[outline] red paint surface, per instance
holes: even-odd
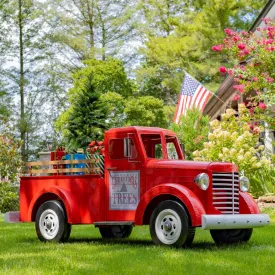
[[[167,195],[177,199],[184,205],[190,217],[192,226],[201,226],[201,214],[219,214],[221,213],[212,206],[212,182],[206,191],[201,190],[194,182],[194,178],[200,173],[208,173],[211,182],[212,176],[212,172],[221,172],[230,173],[238,171],[237,165],[229,163],[217,163],[185,161],[178,142],[175,146],[179,156],[179,160],[169,160],[166,148],[165,136],[176,136],[173,132],[165,129],[144,127],[126,127],[112,129],[106,132],[104,140],[105,152],[105,177],[98,175],[56,175],[52,176],[24,177],[21,178],[20,192],[20,220],[26,222],[33,221],[38,207],[43,201],[54,199],[58,199],[62,201],[66,209],[69,223],[74,224],[91,224],[95,222],[114,221],[131,221],[138,225],[144,224],[144,214],[148,205],[155,199],[157,202],[158,197]],[[110,171],[118,172],[129,171],[139,171],[140,182],[139,199],[139,203],[136,210],[110,210]],[[111,139],[127,138],[131,139],[135,146],[136,156],[134,159],[123,158],[123,153],[121,159],[110,159],[110,150],[117,150],[119,149],[109,148]],[[146,134],[157,135],[161,135],[161,140],[163,159],[148,158],[142,142],[142,135]],[[249,194],[240,193],[240,214],[258,213],[259,211],[256,204]],[[121,154],[114,154],[114,156],[121,156]]]

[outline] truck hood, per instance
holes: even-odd
[[[237,172],[238,168],[236,164],[225,162],[201,162],[197,161],[177,160],[159,160],[153,159],[148,161],[147,166],[148,168],[171,169],[178,169],[199,170],[207,170],[219,172]]]

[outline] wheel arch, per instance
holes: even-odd
[[[260,212],[259,208],[257,204],[253,198],[249,193],[239,192],[239,200],[240,214],[259,214]]]
[[[201,226],[201,215],[205,214],[205,210],[202,204],[197,196],[189,189],[179,184],[168,183],[170,184],[162,184],[154,187],[145,193],[140,202],[136,211],[135,222],[136,225],[141,225],[149,223],[150,216],[155,208],[161,201],[166,200],[173,200],[177,201],[182,204],[186,211],[189,217],[190,222],[191,222],[190,226]]]
[[[44,203],[48,201],[51,201],[56,200],[60,202],[64,210],[67,212],[64,204],[62,200],[59,196],[54,193],[44,193],[36,200],[32,208],[31,219],[31,221],[35,221],[35,218],[38,210],[40,206]]]
[[[51,189],[41,191],[35,198],[31,201],[28,213],[28,220],[31,221],[35,221],[35,217],[37,212],[39,208],[44,202],[52,200],[56,200],[60,201],[64,209],[67,218],[67,222],[70,223],[79,223],[80,221],[79,209],[76,204],[72,198],[70,191],[60,188],[49,188]]]

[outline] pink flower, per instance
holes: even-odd
[[[241,93],[244,93],[244,85],[242,84],[238,85],[235,85],[232,87]]]
[[[244,49],[243,52],[245,55],[249,55],[249,53],[250,53],[248,49]]]
[[[233,70],[231,69],[229,69],[228,72],[229,75],[233,75]]]
[[[239,45],[238,43],[238,48],[241,50],[245,49],[245,44],[244,43],[240,43]]]
[[[234,36],[233,37],[233,41],[237,42],[238,41],[242,39],[237,35],[236,35]]]
[[[254,114],[254,108],[249,108],[249,112],[251,115]]]
[[[234,101],[238,101],[240,98],[241,97],[237,94],[235,94],[232,100]]]
[[[249,123],[250,130],[253,131],[254,129],[254,125],[250,124]]]
[[[269,76],[267,76],[266,79],[269,83],[273,83],[274,81],[274,79]]]
[[[226,28],[225,30],[224,28],[224,31],[227,35],[232,36],[234,33],[234,31],[230,29]]]
[[[258,79],[259,78],[255,77],[253,79],[254,82],[258,81]]]
[[[267,24],[272,20],[269,18],[262,18],[262,21],[266,24]]]
[[[212,46],[211,50],[212,49],[214,51],[220,52],[221,50],[222,52],[223,46],[222,44],[218,44],[220,45]]]
[[[262,102],[261,101],[258,105],[259,108],[263,110],[264,110],[268,107]]]
[[[223,66],[222,65],[219,69],[220,73],[224,73],[223,74],[227,72],[227,69]]]

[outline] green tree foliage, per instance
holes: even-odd
[[[126,125],[152,126],[167,128],[168,122],[165,113],[163,100],[158,99],[151,96],[142,96],[144,97],[133,98],[127,101],[125,105]]]
[[[51,21],[52,33],[50,37],[51,41],[60,49],[61,53],[67,60],[71,59],[69,63],[79,65],[78,61],[82,61],[91,58],[96,58],[105,60],[107,56],[115,56],[124,47],[122,47],[131,35],[132,28],[131,17],[131,2],[124,0],[57,0],[48,0],[45,4],[46,18]],[[68,55],[69,51],[72,55]]]
[[[209,118],[206,116],[202,116],[200,111],[196,109],[188,110],[187,111],[186,115],[181,117],[179,125],[174,123],[171,128],[175,132],[176,132],[178,137],[180,141],[184,146],[185,150],[185,159],[192,160],[194,159],[193,152],[197,150],[203,150],[204,142],[207,141],[208,135],[210,129],[209,122]]]
[[[84,101],[85,97],[91,100],[88,108],[87,106],[81,110],[84,121],[81,121],[82,125],[86,123],[96,123],[97,118],[104,117],[106,121],[104,125],[100,122],[98,126],[101,130],[96,130],[97,136],[99,137],[107,127],[119,126],[123,125],[122,121],[124,117],[123,111],[124,101],[127,97],[133,93],[134,87],[133,83],[128,79],[122,62],[115,59],[110,58],[104,61],[102,60],[90,59],[85,62],[85,67],[79,70],[73,75],[74,81],[74,87],[69,90],[69,101],[70,105],[68,109],[62,113],[55,123],[57,131],[61,131],[64,138],[72,143],[73,137],[77,136],[72,127],[70,130],[68,126],[71,122],[73,114],[74,116],[79,111],[75,110],[85,102],[79,103],[78,101]],[[88,82],[94,92],[83,95],[83,91],[90,91],[87,87]],[[89,114],[94,106],[99,109],[94,113]],[[79,122],[75,116],[74,128]],[[91,138],[91,132],[89,135],[86,129],[87,138]],[[78,138],[77,144],[81,143]],[[76,107],[76,102],[78,102],[78,107]],[[85,137],[84,144],[87,140]],[[72,135],[72,130],[75,133]],[[99,126],[102,125],[102,129]]]
[[[126,116],[124,111],[126,102],[127,100],[121,95],[117,93],[113,92],[108,92],[105,94],[101,94],[100,99],[104,105],[108,106],[108,114],[107,118],[108,128],[119,127],[120,127],[124,126],[125,122]]]
[[[66,128],[67,130],[66,140],[68,141],[67,146],[73,149],[81,147],[86,147],[93,140],[100,140],[103,138],[103,134],[107,127],[106,121],[107,117],[108,106],[99,100],[100,94],[94,87],[91,80],[89,78],[81,90],[72,106],[72,108],[69,114]]]
[[[50,71],[53,53],[45,36],[50,29],[47,23],[44,19],[41,7],[42,3],[40,0],[12,0],[10,1],[1,1],[0,12],[1,28],[3,24],[4,36],[0,30],[0,38],[3,38],[0,43],[0,80],[2,84],[1,89],[6,95],[5,101],[8,95],[15,104],[8,107],[13,116],[17,118],[17,129],[23,142],[21,149],[21,153],[24,160],[28,159],[30,155],[37,151],[38,146],[37,141],[52,133],[52,128],[54,116],[54,110],[58,110],[62,104],[62,99],[64,96],[64,83],[62,83],[63,95],[59,88],[62,81],[61,74],[54,85],[53,83],[53,75]],[[56,64],[55,69],[61,67]]]
[[[234,0],[223,1],[219,0],[179,2],[175,1],[170,5],[171,1],[163,0],[158,1],[141,1],[146,7],[146,14],[147,24],[142,25],[143,31],[146,35],[145,46],[142,47],[142,52],[144,56],[144,62],[138,72],[138,79],[141,84],[141,93],[146,94],[150,93],[150,87],[153,87],[152,92],[164,100],[166,104],[176,101],[176,96],[180,88],[185,70],[213,90],[218,86],[222,79],[217,72],[220,63],[226,61],[223,56],[219,56],[211,51],[211,46],[217,42],[224,38],[224,28],[230,27],[236,29],[242,28],[247,29],[248,27],[262,8],[266,0],[259,1],[245,0],[238,1]],[[161,22],[159,31],[152,32],[150,21]]]
[[[6,118],[1,117],[0,120],[0,183],[0,211],[5,212],[11,210],[17,210],[19,201],[18,194],[18,189],[15,185],[18,184],[18,170],[21,166],[21,162],[20,151],[21,142],[17,139],[15,137],[12,129]]]

